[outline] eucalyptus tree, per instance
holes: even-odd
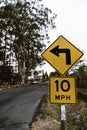
[[[51,13],[53,12],[49,9],[44,7],[42,3],[41,5],[41,0],[14,0],[2,0],[0,7],[0,46],[5,46],[6,54],[9,57],[5,58],[10,60],[10,61],[15,60],[17,65],[18,65],[18,72],[21,78],[21,83],[23,84],[25,81],[26,76],[30,73],[31,69],[36,69],[34,68],[38,66],[37,65],[42,63],[42,59],[40,55],[45,46],[44,41],[45,40],[49,41],[48,30],[50,28],[55,28],[55,24],[54,20],[56,17],[56,15]],[[10,59],[9,58],[10,56]]]

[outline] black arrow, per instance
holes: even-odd
[[[69,65],[71,64],[71,55],[70,50],[66,48],[62,49],[59,49],[59,46],[57,46],[51,50],[49,51],[51,52],[55,55],[59,57],[59,53],[65,53],[66,55],[66,64]]]

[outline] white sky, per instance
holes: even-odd
[[[50,41],[51,41],[49,45],[47,45],[47,47],[51,44],[61,35],[62,35],[74,45],[82,51],[84,52],[83,60],[85,58],[86,60],[87,56],[87,53],[86,55],[87,51],[87,0],[43,0],[43,2],[46,7],[51,9],[53,13],[56,13],[57,15],[56,22],[56,26],[57,28],[53,30],[52,30],[49,32],[50,36]],[[43,69],[49,73],[54,70],[53,67],[46,62],[46,66],[45,64],[42,68]]]

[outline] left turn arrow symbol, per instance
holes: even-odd
[[[71,54],[69,49],[68,48],[64,48],[60,49],[59,48],[58,44],[56,47],[51,50],[50,51],[50,52],[59,57],[60,55],[58,54],[63,53],[67,54],[66,55],[66,64],[69,65],[71,64]]]

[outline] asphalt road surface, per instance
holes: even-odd
[[[35,111],[41,100],[41,99],[46,92],[47,94],[48,88],[48,83],[37,83],[39,84],[31,85],[30,85],[26,87],[22,87],[9,90],[8,90],[1,92],[0,93],[0,130],[29,130],[29,125],[32,121],[32,119],[34,115]]]

